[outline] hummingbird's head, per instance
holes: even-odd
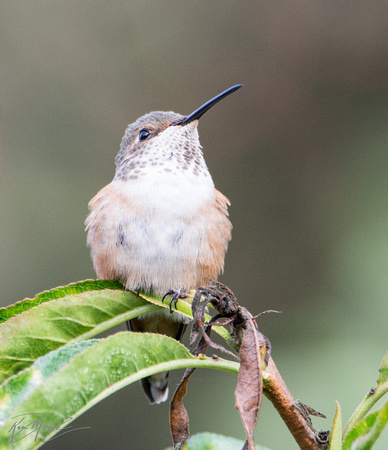
[[[122,140],[120,150],[116,157],[116,177],[125,180],[138,178],[151,170],[152,173],[164,171],[171,172],[182,169],[187,170],[192,166],[193,171],[199,172],[203,158],[197,130],[198,120],[193,121],[186,125],[174,125],[178,122],[184,120],[185,116],[171,112],[154,111],[141,117],[128,127]]]
[[[122,140],[120,150],[116,157],[116,178],[124,181],[137,178],[150,172],[155,173],[184,171],[190,170],[196,175],[208,173],[202,153],[197,130],[199,118],[213,106],[228,95],[240,88],[241,84],[230,88],[207,102],[188,116],[184,116],[171,112],[154,111],[141,117],[127,127],[125,134]]]

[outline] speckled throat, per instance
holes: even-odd
[[[162,173],[168,173],[172,176],[181,171],[189,171],[195,175],[201,175],[209,176],[207,167],[203,157],[197,130],[198,121],[194,121],[186,125],[171,126],[178,120],[182,120],[184,116],[171,112],[162,112],[156,111],[143,116],[128,127],[122,140],[120,150],[115,161],[117,166],[115,178],[123,181],[132,180],[148,175],[154,177]],[[142,130],[150,134],[144,142],[139,139],[139,134]]]

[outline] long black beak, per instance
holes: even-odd
[[[171,124],[172,126],[179,125],[186,125],[195,120],[197,120],[216,104],[226,97],[234,92],[244,85],[239,84],[231,87],[210,100],[182,120]]]

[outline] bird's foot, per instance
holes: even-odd
[[[178,290],[168,290],[164,295],[162,298],[162,302],[164,303],[164,301],[167,296],[171,296],[169,305],[170,309],[170,313],[173,313],[172,307],[173,303],[176,310],[179,298],[185,298],[187,295],[185,290],[184,289],[180,289]]]

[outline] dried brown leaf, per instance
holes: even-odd
[[[236,403],[235,405],[238,410],[246,432],[247,440],[243,449],[254,450],[254,444],[253,435],[257,420],[261,401],[263,385],[262,378],[262,371],[260,347],[259,334],[257,330],[256,325],[250,317],[244,324],[242,340],[239,353],[240,357],[240,367],[237,386],[235,392]]]
[[[187,391],[187,385],[191,375],[194,372],[195,368],[191,368],[186,370],[184,375],[173,396],[170,406],[169,418],[170,420],[170,430],[174,446],[174,450],[178,450],[182,449],[186,441],[190,437],[189,426],[189,419],[187,411],[183,403],[183,398]]]
[[[322,418],[326,418],[326,416],[322,413],[302,402],[301,400],[297,399],[294,404],[294,407],[298,409],[304,416],[313,416]]]
[[[210,288],[198,288],[193,299],[192,308],[194,322],[191,333],[189,347],[194,355],[198,355],[200,353],[205,353],[207,346],[210,346],[235,358],[236,358],[236,355],[210,339],[211,329],[213,325],[224,325],[233,321],[232,317],[219,324],[217,320],[223,317],[221,314],[217,314],[207,323],[204,322],[204,314],[208,303],[215,300],[213,294],[214,290]],[[192,350],[195,343],[199,335],[200,330],[202,330],[202,336],[196,348]]]
[[[203,329],[204,315],[206,307],[209,301],[207,292],[202,288],[198,288],[194,296],[192,304],[192,309],[194,321],[192,328],[190,339],[190,343],[189,348],[192,349],[197,338],[198,338],[200,329]],[[203,295],[205,295],[205,300],[201,300]]]

